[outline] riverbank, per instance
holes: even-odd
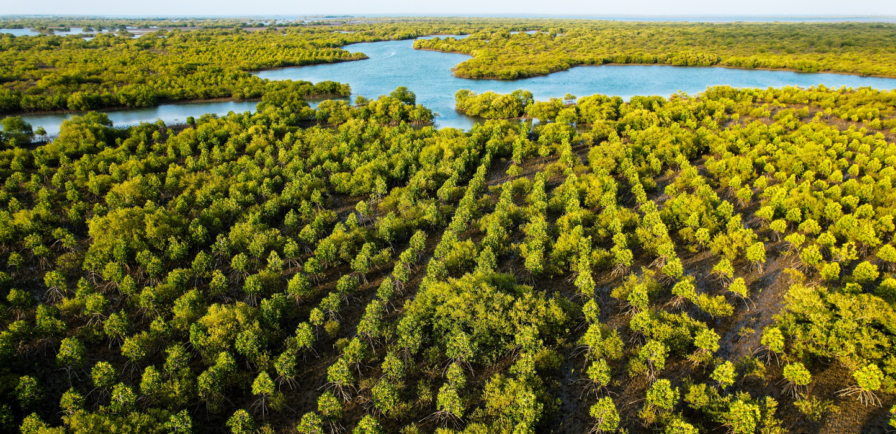
[[[252,69],[243,70],[251,74],[264,71],[271,71],[280,69],[291,68],[297,68],[309,66],[313,66],[333,64],[358,61],[364,60],[368,60],[370,58],[363,53],[358,52],[356,53],[351,53],[354,57],[354,54],[360,54],[364,57],[357,57],[342,59],[336,59],[332,61],[300,65],[293,65],[279,66],[271,68],[266,68],[254,70]],[[341,48],[353,44],[350,44],[340,47]]]
[[[623,66],[661,66],[683,68],[719,68],[736,70],[755,71],[777,71],[790,72],[802,74],[831,74],[869,78],[875,78],[896,79],[896,75],[869,75],[851,72],[831,70],[809,71],[805,71],[792,68],[775,68],[761,67],[749,68],[718,64],[714,65],[676,65],[664,63],[622,63],[610,62],[612,63],[592,64],[583,63],[581,64],[572,64],[569,68],[553,70],[547,73],[535,73],[521,77],[513,78],[503,78],[496,76],[475,77],[465,74],[458,74],[455,68],[450,69],[455,77],[471,80],[490,80],[511,81],[522,80],[539,77],[543,77],[560,72],[565,72],[577,67]],[[466,53],[455,51],[444,51],[426,48],[413,48],[416,50],[455,54],[459,54],[474,57]]]
[[[706,65],[676,65],[668,63],[635,63],[637,62],[626,63],[608,62],[610,63],[580,63],[570,64],[569,68],[552,69],[546,73],[532,73],[525,76],[513,78],[504,78],[494,75],[479,77],[474,77],[467,74],[457,73],[456,68],[451,69],[455,77],[472,80],[493,80],[510,81],[547,76],[559,72],[568,71],[575,67],[584,66],[667,66],[689,68],[714,67],[739,70],[782,71],[806,74],[834,74],[860,77],[883,78],[891,79],[896,78],[896,74],[892,75],[880,74],[876,75],[872,74],[864,74],[856,72],[833,70],[806,71],[793,68],[781,68],[759,67],[749,68],[722,64]],[[430,48],[420,48],[414,47],[414,50],[464,55],[474,59],[476,58],[472,54],[460,51],[446,51]]]
[[[244,102],[261,101],[261,98],[253,99],[244,99],[238,100],[231,97],[224,97],[220,98],[214,98],[190,100],[172,100],[168,99],[159,101],[156,105],[137,107],[119,106],[107,108],[100,108],[89,110],[62,110],[40,111],[28,111],[9,113],[0,113],[0,119],[7,117],[22,116],[55,115],[60,114],[71,115],[82,114],[90,112],[96,112],[111,113],[153,108],[168,104],[188,104],[212,102]]]
[[[71,115],[95,112],[111,113],[156,108],[164,105],[195,104],[213,102],[260,102],[263,98],[237,99],[230,97],[222,97],[220,98],[214,98],[187,100],[179,100],[167,99],[159,100],[156,105],[137,107],[119,106],[108,108],[100,108],[89,110],[62,110],[21,112],[7,113],[0,113],[0,119],[8,117],[23,116],[56,115],[60,114],[65,115]],[[304,97],[305,101],[319,101],[328,99],[347,98],[350,96],[337,94],[316,94],[316,95]]]

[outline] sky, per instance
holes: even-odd
[[[460,0],[262,0],[216,0],[212,2],[173,0],[134,1],[124,0],[30,0],[26,1],[0,0],[0,15],[27,14],[67,14],[119,16],[126,15],[179,16],[244,16],[330,14],[337,15],[384,14],[421,15],[432,14],[483,15],[582,16],[771,16],[777,17],[800,16],[879,16],[896,17],[896,0],[759,0],[737,1],[713,0]]]

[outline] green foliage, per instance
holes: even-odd
[[[867,284],[872,282],[876,280],[880,274],[876,265],[870,263],[866,261],[859,264],[853,271],[852,275],[855,280],[860,284]]]
[[[749,289],[746,284],[743,278],[736,278],[728,287],[728,291],[733,293],[739,297],[744,299],[749,298]]]
[[[797,362],[784,366],[783,375],[785,379],[799,386],[807,386],[811,381],[811,375],[808,370],[804,367],[802,363]]]
[[[850,53],[860,59],[875,49],[878,40],[888,34],[886,29],[869,25],[836,29],[820,24],[778,23],[774,25],[763,24],[761,35],[755,35],[756,25],[752,23],[740,23],[715,29],[707,35],[701,23],[684,24],[650,24],[650,35],[636,33],[644,23],[568,21],[542,24],[535,34],[521,33],[502,37],[502,29],[492,29],[481,36],[456,40],[452,38],[437,38],[415,41],[414,48],[463,53],[474,57],[454,67],[455,76],[469,78],[517,79],[543,75],[580,65],[621,64],[665,64],[685,66],[721,66],[747,68],[789,68],[807,72],[831,71],[857,73],[867,71],[882,75],[892,75],[892,57],[886,56],[880,59],[832,60],[825,56],[831,53]],[[765,50],[769,44],[780,44],[780,50]],[[742,44],[729,45],[732,40],[747,41]],[[566,34],[560,34],[558,27],[562,28]],[[619,35],[632,35],[625,39]]]
[[[611,375],[611,370],[606,360],[607,359],[599,359],[591,364],[588,368],[586,372],[588,378],[593,384],[596,389],[604,388],[608,386],[612,378]]]
[[[734,311],[734,307],[730,304],[726,302],[724,296],[721,295],[713,296],[703,293],[697,295],[696,299],[694,301],[697,306],[703,311],[713,317],[724,317],[731,316]]]
[[[384,415],[389,416],[395,412],[400,401],[397,387],[391,381],[379,381],[371,390],[371,398],[374,406],[378,411]]]
[[[622,340],[616,330],[607,330],[602,328],[600,324],[591,324],[578,343],[587,349],[587,358],[594,360],[604,358],[615,360],[622,357],[624,345]]]
[[[889,264],[896,264],[896,247],[889,244],[885,244],[877,251],[876,255],[879,259]]]
[[[664,434],[695,434],[700,433],[698,429],[689,423],[679,418],[673,418],[666,426]]]
[[[821,267],[820,274],[823,279],[827,281],[835,281],[839,280],[841,272],[841,268],[839,263],[833,262],[825,265]]]
[[[466,89],[456,91],[455,98],[457,109],[471,116],[475,116],[490,119],[503,119],[519,117],[525,113],[527,105],[531,104],[535,100],[530,92],[522,90],[518,90],[508,95],[489,92],[478,95],[474,92]]]
[[[869,364],[861,368],[853,373],[853,377],[859,387],[864,391],[874,392],[880,389],[883,378],[883,373],[877,365],[873,364]]]
[[[778,353],[783,353],[785,342],[784,336],[780,329],[776,327],[769,327],[764,330],[761,339],[761,343],[771,351]]]
[[[344,401],[348,401],[351,392],[354,388],[355,378],[348,363],[345,358],[339,358],[337,362],[330,366],[327,371],[327,379],[329,386],[339,394]]]
[[[669,380],[661,379],[653,383],[647,391],[645,403],[638,415],[644,420],[647,425],[651,425],[655,423],[672,410],[679,400],[679,393],[677,388],[672,388]]]
[[[3,111],[28,110],[86,110],[117,106],[140,107],[152,106],[161,100],[184,100],[217,97],[240,99],[262,98],[265,104],[285,105],[300,109],[305,106],[302,97],[321,95],[349,95],[348,86],[323,81],[316,85],[306,82],[271,82],[254,77],[246,71],[266,68],[362,59],[363,55],[334,48],[300,48],[307,37],[267,32],[253,32],[214,30],[187,32],[173,31],[169,39],[163,30],[142,41],[124,36],[100,35],[90,41],[76,40],[74,45],[62,44],[63,38],[56,36],[44,36],[37,38],[17,38],[7,42],[26,52],[36,53],[43,41],[50,40],[59,48],[44,57],[53,63],[64,59],[77,59],[54,73],[32,73],[19,76],[23,80],[42,81],[40,92],[20,93],[15,81],[6,87]],[[251,61],[237,54],[248,45],[268,52]],[[295,44],[285,59],[282,55],[272,56],[271,44]],[[211,38],[217,53],[209,58],[198,49]],[[123,46],[131,54],[126,58],[112,46]],[[113,77],[123,77],[123,85],[116,81]]]
[[[108,411],[114,414],[126,414],[135,410],[136,406],[137,396],[130,387],[122,383],[119,383],[112,387],[110,402],[108,407]]]
[[[810,420],[817,423],[822,421],[828,414],[839,414],[841,410],[830,400],[821,400],[814,396],[813,397],[801,399],[794,401],[794,405]]]
[[[353,428],[352,434],[381,434],[384,432],[377,420],[369,415],[365,415],[354,429]]]
[[[323,426],[323,420],[316,413],[310,412],[304,415],[299,423],[297,424],[296,429],[300,434],[322,434],[325,432]]]
[[[109,362],[102,361],[93,366],[91,372],[91,376],[94,386],[101,389],[111,389],[118,382],[116,370]]]
[[[394,353],[390,352],[385,357],[382,366],[384,374],[390,381],[396,382],[402,380],[405,374],[405,369],[404,364]]]
[[[716,381],[723,390],[735,383],[737,377],[735,371],[735,366],[729,361],[725,362],[720,364],[716,367],[711,375],[711,378]]]
[[[192,433],[192,428],[193,424],[191,418],[186,410],[180,412],[171,416],[169,420],[164,426],[170,433]]]
[[[734,434],[747,434],[754,433],[759,425],[761,417],[761,410],[758,405],[738,399],[732,402],[727,413],[723,417],[726,424]]]
[[[151,399],[161,392],[162,384],[162,377],[158,370],[153,366],[148,366],[143,373],[139,388],[142,394]],[[201,383],[200,388],[204,387]]]
[[[695,337],[694,344],[698,349],[710,352],[714,352],[718,350],[719,346],[719,335],[714,330],[706,328],[700,331]]]
[[[57,365],[65,367],[80,367],[84,362],[86,349],[83,343],[76,338],[66,338],[61,341],[59,349],[57,353],[56,359]]]
[[[172,415],[169,411],[157,409],[149,409],[143,412],[134,412],[123,415],[107,414],[99,412],[93,413],[82,411],[67,417],[67,429],[63,432],[68,432],[80,434],[97,433],[109,434],[114,433],[123,433],[130,434],[145,433],[178,432],[170,427]],[[35,432],[44,433],[62,433],[64,428],[48,428],[41,423],[43,429]],[[33,421],[26,421],[25,425],[30,425],[29,428],[34,427]]]
[[[649,379],[655,379],[660,371],[664,370],[666,361],[668,357],[668,347],[661,342],[656,340],[650,340],[638,350],[637,357],[632,363],[630,367],[632,374],[637,374],[646,373]]]
[[[448,384],[444,384],[439,391],[437,399],[437,407],[438,411],[450,417],[458,419],[464,418],[465,407],[457,390],[452,386]]]
[[[870,363],[883,362],[886,352],[883,348],[889,347],[892,337],[890,333],[878,328],[880,324],[884,324],[892,313],[892,307],[878,297],[867,294],[830,293],[824,288],[811,288],[801,284],[791,286],[785,298],[785,313],[781,319],[779,329],[786,330],[788,344],[792,344],[792,352],[835,358],[856,370]],[[841,334],[837,325],[819,322],[801,323],[802,319],[814,314],[821,311],[830,316],[854,318],[851,322],[854,331],[846,335]],[[783,340],[779,337],[769,338],[767,343],[763,335],[764,345],[775,344],[774,352],[779,353],[784,351]],[[833,339],[843,344],[837,346],[819,345],[817,339],[822,336],[826,339]]]
[[[43,398],[44,392],[43,390],[35,378],[28,376],[23,376],[19,378],[18,383],[15,388],[16,396],[22,409],[28,409],[32,408]]]
[[[427,286],[406,308],[406,314],[418,318],[426,318],[426,329],[433,331],[431,337],[445,347],[450,359],[469,361],[491,360],[504,350],[509,349],[513,346],[515,335],[527,325],[535,325],[545,336],[555,336],[569,319],[569,314],[558,301],[535,292],[531,287],[516,284],[511,276],[500,274],[469,274],[460,278]],[[462,312],[448,310],[443,307],[454,305],[470,306]]]
[[[595,423],[592,429],[593,432],[601,433],[604,432],[614,432],[618,429],[620,422],[620,417],[617,411],[615,404],[611,398],[606,397],[599,400],[591,407],[589,413],[591,417],[595,419]]]
[[[30,143],[34,133],[30,124],[22,120],[22,118],[17,116],[11,116],[0,120],[0,126],[2,126],[2,131],[0,131],[0,143],[4,144],[10,147],[14,148],[20,145],[26,145]]]
[[[256,428],[256,424],[253,417],[246,411],[241,409],[236,411],[227,421],[226,425],[233,434],[249,434],[255,432]]]
[[[734,274],[734,269],[731,261],[726,258],[722,258],[712,269],[713,274],[725,279],[732,279]]]
[[[343,414],[343,407],[336,397],[331,392],[326,392],[318,398],[317,405],[318,411],[324,420],[332,422],[341,419]]]
[[[283,383],[287,383],[291,386],[295,383],[295,379],[299,373],[298,367],[296,361],[296,355],[290,351],[284,351],[277,359],[275,363],[275,368],[278,375],[278,382]]]
[[[65,392],[64,392],[60,400],[60,407],[65,415],[70,416],[75,413],[84,409],[85,398],[74,389],[71,388]]]
[[[754,264],[758,269],[761,273],[762,268],[762,264],[766,263],[766,250],[764,245],[762,242],[758,242],[747,248],[746,253],[746,259]]]
[[[263,418],[269,405],[276,405],[278,396],[275,396],[276,392],[275,384],[267,373],[263,371],[253,381],[251,390],[253,395],[254,395],[258,398],[252,407],[261,407]]]

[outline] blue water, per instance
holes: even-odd
[[[255,111],[257,101],[216,101],[212,102],[185,103],[175,104],[165,104],[155,107],[110,111],[106,113],[115,126],[135,125],[144,122],[154,122],[159,118],[167,124],[176,124],[185,123],[187,116],[198,117],[205,113],[213,113],[219,115],[225,115],[231,111],[236,112]],[[58,135],[60,126],[63,121],[78,113],[67,113],[63,114],[56,113],[52,114],[39,114],[22,116],[23,119],[34,127],[43,126],[49,136]]]
[[[11,34],[15,36],[36,36],[41,34],[30,29],[0,29],[0,33]]]
[[[480,93],[486,91],[508,93],[518,89],[528,89],[538,101],[563,96],[568,92],[580,97],[599,93],[627,98],[637,95],[659,95],[667,97],[678,91],[695,94],[715,85],[730,85],[736,87],[762,88],[795,85],[806,87],[821,84],[831,87],[858,87],[865,86],[884,89],[896,89],[896,79],[863,77],[837,74],[812,74],[783,71],[748,70],[707,67],[677,67],[661,65],[617,65],[577,67],[545,76],[513,81],[463,79],[452,76],[451,68],[470,58],[465,55],[412,49],[413,41],[391,41],[348,45],[345,49],[366,54],[370,59],[361,61],[270,70],[257,73],[259,77],[274,80],[290,79],[312,81],[331,80],[351,84],[353,94],[372,98],[389,93],[398,86],[406,86],[417,95],[417,101],[439,113],[436,123],[439,127],[471,128],[475,120],[458,113],[454,108],[454,93],[460,89],[470,89]]]
[[[678,67],[658,65],[644,66],[635,65],[578,67],[546,76],[513,81],[459,79],[452,75],[451,68],[468,59],[467,55],[414,50],[412,40],[355,44],[345,47],[348,51],[365,53],[370,59],[359,61],[262,71],[255,75],[270,80],[294,79],[315,82],[331,80],[350,84],[353,94],[373,98],[387,94],[399,86],[406,86],[417,95],[417,101],[438,113],[436,127],[471,128],[478,120],[458,113],[454,107],[454,93],[460,89],[471,89],[477,92],[491,91],[506,93],[519,89],[527,89],[539,100],[564,96],[567,92],[580,97],[599,93],[627,98],[636,95],[658,95],[666,97],[679,91],[695,94],[715,85],[730,85],[736,87],[763,88],[793,85],[807,87],[822,84],[829,87],[869,87],[883,89],[896,89],[896,79],[863,77],[837,74],[813,74],[782,71],[747,70],[707,67]],[[256,102],[214,102],[168,104],[152,108],[130,110],[110,111],[109,116],[115,125],[121,126],[153,121],[160,119],[167,123],[183,122],[187,116],[198,117],[205,113],[225,114],[231,111],[239,112],[254,111]],[[50,135],[57,135],[60,123],[71,114],[22,116],[35,127],[43,126]]]
[[[40,32],[34,31],[30,29],[0,29],[0,33],[7,33],[12,34],[15,36],[38,36],[42,34]],[[61,36],[74,35],[78,35],[85,34],[83,28],[71,27],[69,32],[58,31],[54,31],[54,35]],[[92,32],[86,34],[93,35],[97,33]],[[103,32],[108,33],[108,30]]]
[[[155,107],[108,111],[106,113],[115,126],[120,127],[139,124],[143,122],[154,122],[160,119],[168,125],[184,124],[189,116],[197,118],[207,113],[223,116],[231,112],[239,113],[250,112],[255,112],[258,101],[213,101],[205,102],[163,104]],[[56,113],[54,114],[39,114],[22,116],[23,119],[34,127],[43,126],[49,137],[58,135],[60,126],[63,121],[81,113],[68,113],[62,114]],[[310,106],[314,107],[321,101],[309,101]]]

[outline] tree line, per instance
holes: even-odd
[[[474,57],[454,67],[455,76],[467,78],[486,78],[510,80],[544,75],[582,65],[627,64],[661,64],[681,66],[721,66],[752,69],[784,69],[805,72],[836,72],[873,76],[896,77],[896,52],[888,41],[896,35],[896,25],[879,23],[653,23],[568,20],[559,22],[535,22],[539,31],[531,34],[500,29],[475,33],[464,39],[442,38],[415,41],[415,48],[468,54]]]

